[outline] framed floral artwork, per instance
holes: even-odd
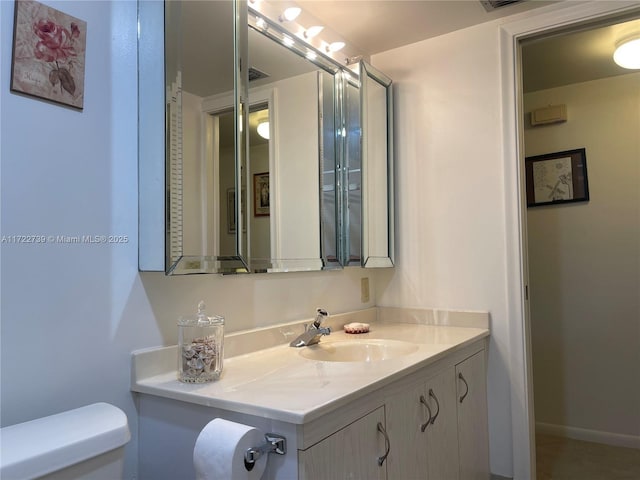
[[[84,81],[86,38],[86,22],[71,16],[33,0],[16,0],[15,6],[13,50],[12,57],[11,90],[13,91],[65,105],[82,110],[84,99]]]
[[[526,157],[525,164],[527,195],[527,206],[531,207],[567,203],[589,201],[589,193],[586,160],[586,151],[583,147],[578,149]]]

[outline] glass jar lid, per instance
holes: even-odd
[[[178,321],[178,326],[209,326],[224,325],[224,317],[215,315],[209,317],[205,312],[206,306],[204,302],[200,301],[198,305],[198,310],[196,316],[190,315],[181,316]]]

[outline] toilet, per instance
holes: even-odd
[[[96,403],[87,406],[42,418],[6,427],[0,428],[0,479],[5,480],[20,480],[38,478],[49,480],[111,480],[123,478],[124,447],[131,437],[126,416],[121,409],[106,403]]]

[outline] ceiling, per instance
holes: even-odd
[[[640,18],[614,24],[535,39],[523,42],[522,49],[523,89],[524,93],[630,73],[638,70],[630,70],[617,66],[612,58],[617,41],[633,32],[640,32]]]
[[[535,8],[545,7],[557,1],[530,0],[505,6],[488,12],[478,0],[299,0],[295,3],[288,0],[259,0],[267,2],[280,11],[288,6],[298,4],[303,10],[299,22],[304,25],[323,24],[349,42],[355,51],[366,56]],[[558,33],[523,42],[524,91],[528,92],[617,75],[629,73],[612,62],[612,55],[616,40],[631,30],[640,31],[640,14],[636,13],[635,20],[608,26],[596,25],[577,31]],[[193,75],[184,75],[185,89],[204,96],[232,89],[233,79],[219,75],[224,71],[232,71],[233,59],[231,46],[223,47],[222,38],[230,45],[232,36],[230,27],[233,14],[230,1],[192,1],[184,3],[182,15],[186,33],[182,44],[184,70],[202,72],[195,77],[202,85],[187,85],[193,81]],[[218,78],[223,84],[215,84]],[[255,59],[261,55],[251,55]],[[275,73],[271,67],[270,74]]]
[[[341,35],[365,55],[370,55],[500,18],[533,9],[547,6],[558,1],[531,0],[504,6],[488,12],[478,0],[339,0],[301,0],[297,3],[309,14]],[[587,30],[570,32],[527,41],[523,45],[524,92],[527,92],[630,73],[613,62],[612,57],[616,42],[630,30],[640,31],[640,20],[613,25],[603,26],[592,26]]]
[[[307,13],[339,33],[362,53],[367,56],[478,24],[521,12],[545,6],[557,2],[537,0],[511,4],[488,12],[478,0],[311,0],[298,0],[298,5]]]

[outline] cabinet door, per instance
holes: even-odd
[[[298,451],[299,469],[299,478],[305,480],[340,480],[344,479],[383,480],[387,478],[386,467],[386,461],[380,466],[378,459],[385,455],[386,446],[384,436],[378,429],[378,424],[385,425],[384,406],[372,412],[304,451]]]
[[[386,401],[386,410],[387,430],[390,440],[391,448],[387,465],[388,479],[426,479],[427,471],[427,437],[426,430],[422,432],[422,426],[427,424],[429,417],[427,408],[419,400],[425,395],[424,384],[420,383],[406,390],[388,397]]]
[[[427,435],[427,470],[429,480],[459,480],[457,412],[455,370],[452,366],[437,376],[429,379],[426,384],[425,397],[432,413],[432,420],[425,431]]]
[[[486,384],[485,361],[484,350],[470,357],[457,365],[456,368],[458,419],[459,452],[460,472],[460,480],[485,480],[489,478],[489,467]]]

